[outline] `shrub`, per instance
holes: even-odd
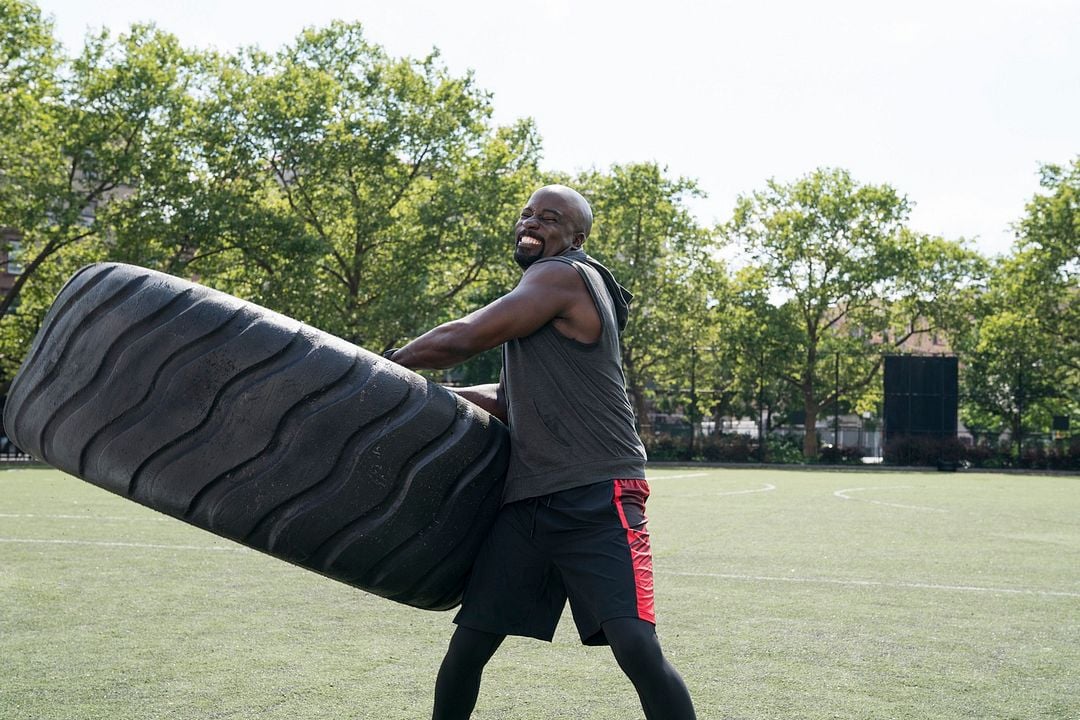
[[[804,462],[801,437],[792,435],[785,435],[774,434],[766,436],[766,462],[785,464],[799,464]]]
[[[818,460],[822,463],[833,464],[850,464],[859,463],[862,457],[866,456],[868,453],[865,449],[853,447],[836,447],[832,445],[827,445],[821,449]]]
[[[1025,469],[1030,469],[1045,468],[1047,465],[1047,457],[1045,449],[1042,445],[1027,445],[1022,448],[1019,458],[1017,460],[1018,466]]]
[[[1052,444],[1033,443],[1025,445],[1017,461],[1019,467],[1030,469],[1080,470],[1080,437],[1075,437],[1066,442],[1062,440]]]
[[[988,443],[980,443],[969,447],[965,447],[963,458],[971,467],[988,469],[1006,467],[1011,463],[1007,448],[1003,455],[1001,447],[996,447]]]
[[[944,465],[958,465],[963,462],[966,449],[956,437],[939,437],[911,435],[895,438],[888,442],[884,449],[884,457],[887,464],[898,465],[927,466]]]
[[[991,469],[998,468],[1010,468],[1064,470],[1080,470],[1080,437],[1048,444],[1033,441],[1025,445],[1018,456],[1015,452],[1015,446],[1007,442],[994,445],[984,442],[965,449],[963,458],[970,467]]]
[[[688,438],[674,436],[669,433],[661,433],[642,438],[650,460],[658,461],[677,461],[690,459]]]
[[[711,435],[701,439],[700,451],[704,460],[712,462],[750,462],[758,459],[756,449],[748,436],[737,434],[730,435]]]

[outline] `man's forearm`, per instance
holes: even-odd
[[[478,406],[504,423],[508,422],[505,404],[501,384],[497,383],[460,388],[449,388],[467,400]]]
[[[435,328],[401,348],[388,351],[383,356],[409,369],[441,369],[451,367],[468,359],[484,348],[476,349],[461,342],[459,329],[454,321]],[[449,388],[503,422],[507,423],[507,411],[501,382],[462,388]]]
[[[390,359],[397,363],[414,370],[423,369],[446,369],[461,363],[485,349],[481,347],[474,347],[465,340],[460,321],[453,321],[436,327],[395,351]]]

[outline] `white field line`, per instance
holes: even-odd
[[[766,483],[764,487],[756,488],[752,490],[729,490],[725,492],[685,492],[663,493],[665,498],[720,498],[726,495],[747,495],[756,492],[769,492],[778,488],[777,486]]]
[[[180,550],[231,552],[251,552],[248,548],[237,546],[180,545],[99,541],[68,540],[60,539],[38,539],[0,538],[0,543],[23,544],[39,544],[126,548]]]
[[[159,522],[168,522],[172,518],[162,517],[132,517],[110,516],[84,515],[60,514],[41,514],[25,513],[21,514],[7,513],[0,513],[0,519],[33,519],[82,520],[122,521],[124,522],[149,520]]]
[[[950,512],[948,510],[939,508],[920,506],[892,503],[876,500],[867,500],[851,497],[848,493],[858,492],[872,490],[905,489],[911,488],[908,486],[879,486],[877,487],[868,487],[848,488],[837,490],[832,494],[837,497],[846,500],[851,500],[905,509],[910,509],[944,513]]]
[[[765,483],[762,488],[746,490],[731,491],[714,493],[681,494],[668,495],[666,492],[664,496],[685,498],[700,497],[714,497],[758,493],[776,490],[776,486],[771,484]],[[655,480],[664,480],[703,477],[713,474],[709,472],[693,472],[670,475],[660,475],[656,476]]]
[[[776,490],[776,485],[765,483],[762,488],[746,490],[732,491],[728,491],[713,494],[716,496],[724,496],[748,494],[773,491]]]
[[[671,571],[659,571],[660,574],[690,577],[704,577],[731,580],[763,582],[777,582],[838,585],[854,587],[875,587],[905,589],[921,589],[998,594],[1034,595],[1040,596],[1080,598],[1080,592],[1076,592],[1027,588],[1008,588],[911,582],[893,582],[795,577],[747,575],[733,574]]]
[[[702,477],[712,474],[708,472],[693,472],[689,473],[686,473],[670,475],[655,475],[656,479],[660,480],[675,479]]]
[[[1006,588],[909,582],[892,582],[795,577],[671,571],[659,571],[659,574],[688,577],[702,577],[742,581],[799,583],[810,584],[825,584],[855,587],[876,587],[910,589],[922,589],[999,594],[1013,594],[1080,598],[1080,592],[1059,591],[1024,588]],[[122,542],[45,539],[0,538],[0,543],[66,545],[104,547],[246,553],[253,551],[243,546],[178,545]]]

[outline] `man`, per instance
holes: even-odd
[[[625,324],[629,296],[605,268],[580,250],[592,227],[592,210],[582,196],[566,186],[550,185],[534,192],[516,223],[514,257],[525,273],[512,292],[461,319],[439,326],[386,356],[411,369],[439,369],[453,366],[484,350],[503,344],[503,373],[498,384],[461,389],[457,391],[510,426],[511,457],[502,509],[470,575],[456,629],[437,677],[433,720],[465,720],[475,706],[483,669],[508,633],[551,641],[567,597],[583,644],[610,646],[618,663],[634,685],[648,720],[684,720],[696,717],[684,681],[663,656],[654,628],[652,566],[644,508],[649,489],[644,479],[645,451],[634,429],[633,412],[625,394],[618,335]]]

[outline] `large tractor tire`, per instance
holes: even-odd
[[[206,287],[135,266],[106,262],[81,269],[59,293],[10,389],[4,412],[5,429],[19,447],[53,466],[120,495],[214,533],[394,601],[433,610],[455,607],[476,553],[499,508],[509,449],[505,426],[459,396],[379,356],[289,318]]]

